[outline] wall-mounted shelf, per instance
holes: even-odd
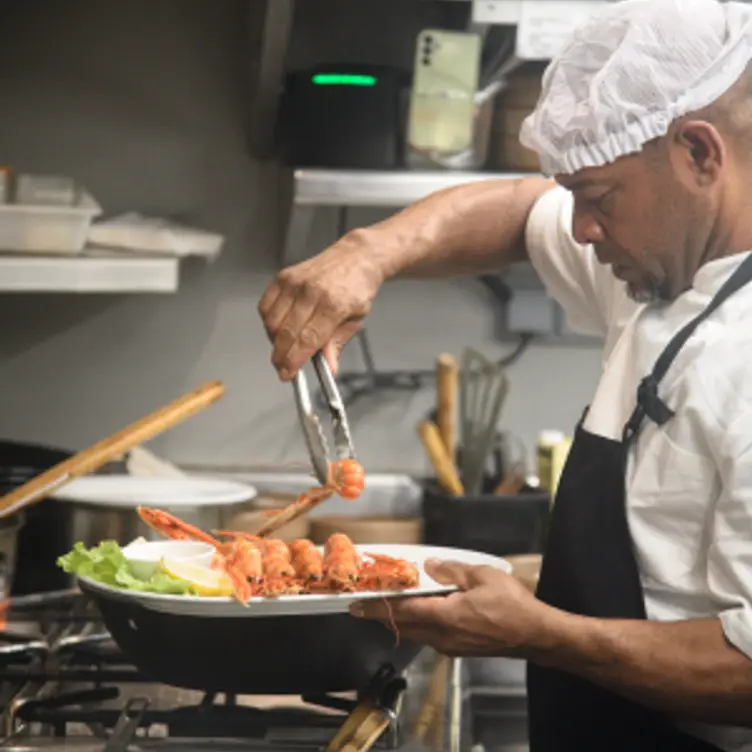
[[[46,257],[24,255],[20,256],[0,256],[0,293],[172,293],[177,291],[179,283],[179,260],[175,258],[160,257],[106,256],[93,255]]]
[[[343,211],[353,207],[372,207],[394,209],[401,209],[436,191],[470,182],[497,179],[516,179],[528,176],[522,173],[465,172],[459,171],[383,171],[354,170],[298,169],[293,174],[292,206],[286,239],[279,262],[281,268],[300,256],[300,249],[304,247],[310,232],[316,208],[333,207]]]
[[[499,179],[518,179],[529,175],[517,173],[467,172],[453,171],[392,171],[298,169],[294,174],[293,203],[297,206],[319,206],[403,208],[436,191],[472,182]]]
[[[282,249],[281,268],[303,258],[301,250],[306,248],[316,210],[322,208],[334,209],[340,213],[339,229],[346,227],[344,216],[349,208],[366,207],[399,210],[437,191],[467,183],[488,180],[510,180],[535,176],[534,173],[439,171],[384,171],[352,170],[298,169],[293,172],[292,206],[286,241]],[[600,340],[570,333],[562,323],[563,316],[558,306],[546,298],[542,285],[531,268],[509,270],[506,281],[522,292],[516,307],[507,311],[507,316],[513,318],[507,323],[537,332],[537,341],[557,345],[570,344],[576,346],[600,346]],[[538,322],[543,331],[556,330],[554,336],[542,334],[534,327],[530,329],[526,325],[534,319],[550,320],[548,324]],[[516,340],[519,336],[514,330],[497,333],[500,339]],[[540,299],[530,303],[524,292],[537,293]],[[339,233],[335,233],[330,242],[336,241]]]

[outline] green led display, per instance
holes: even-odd
[[[334,85],[357,86],[373,86],[377,83],[377,79],[373,76],[368,75],[350,74],[323,73],[313,75],[312,82],[316,85]]]

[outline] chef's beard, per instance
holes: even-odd
[[[638,304],[663,304],[667,303],[671,300],[669,291],[653,279],[646,279],[638,289],[630,283],[626,283],[626,290],[629,298]]]
[[[636,303],[641,304],[649,304],[661,301],[662,299],[656,286],[652,285],[648,287],[644,287],[636,290],[631,284],[627,284],[627,293],[630,299]]]

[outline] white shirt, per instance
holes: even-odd
[[[752,282],[723,303],[692,335],[659,386],[659,395],[676,415],[661,428],[647,418],[630,450],[626,482],[627,516],[645,595],[648,619],[665,621],[718,616],[729,641],[752,659]],[[550,294],[562,306],[572,329],[605,337],[604,369],[583,428],[591,433],[618,440],[635,405],[638,383],[651,371],[658,356],[678,329],[702,312],[717,291],[748,254],[739,254],[705,264],[696,274],[692,288],[668,305],[648,306],[635,303],[628,297],[625,284],[614,277],[609,267],[598,264],[593,247],[578,244],[571,235],[573,195],[557,187],[540,198],[529,217],[526,236],[531,261]],[[714,727],[693,724],[682,728],[727,750],[752,752],[752,730]]]

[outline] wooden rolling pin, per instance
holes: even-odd
[[[436,424],[431,421],[422,421],[418,426],[418,433],[431,461],[440,484],[447,492],[459,497],[464,494],[464,489],[456,470],[455,464],[451,460],[447,452]]]
[[[458,394],[459,368],[456,359],[450,354],[444,353],[437,360],[437,425],[449,458],[454,464],[456,456],[457,430],[456,424],[458,405]]]
[[[58,464],[0,498],[0,520],[41,500],[75,478],[92,472],[138,445],[147,441],[207,407],[223,395],[225,387],[219,382],[209,382],[148,415]]]

